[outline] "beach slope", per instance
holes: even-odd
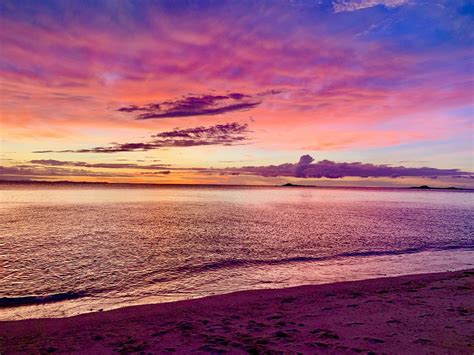
[[[368,352],[405,353],[435,353],[472,354],[474,350],[474,269],[445,273],[417,275],[271,290],[247,291],[192,300],[162,304],[137,306],[58,319],[47,319],[0,322],[0,350],[2,354],[19,352],[36,353],[80,352],[85,353],[133,352],[154,353],[158,352],[197,353],[219,352],[246,353],[257,353],[271,351],[313,353]]]

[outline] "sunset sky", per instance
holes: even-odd
[[[0,1],[0,84],[1,180],[56,180],[167,183],[274,184],[289,182],[319,185],[403,186],[420,185],[474,187],[473,145],[474,99],[474,6],[471,1],[405,0],[157,1],[65,1]]]

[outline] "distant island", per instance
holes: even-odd
[[[317,187],[314,185],[303,185],[297,184],[287,183],[280,186],[283,187]]]
[[[472,190],[470,189],[454,187],[433,187],[426,185],[422,185],[420,186],[410,187],[410,189],[414,189],[431,190]]]

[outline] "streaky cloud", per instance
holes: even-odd
[[[171,174],[171,171],[169,170],[163,170],[165,171],[148,172],[143,172],[139,174],[149,176],[163,175],[167,175]]]
[[[131,175],[127,174],[123,174],[100,172],[92,171],[84,169],[76,169],[60,168],[56,166],[53,167],[18,165],[16,166],[0,166],[0,176],[7,179],[11,177],[21,177],[25,176],[36,177],[43,177],[50,178],[48,177],[69,176],[92,177],[109,177],[113,178],[120,177],[130,177]]]
[[[33,164],[45,166],[69,166],[91,168],[119,169],[135,169],[148,170],[163,169],[167,168],[167,165],[160,164],[142,165],[130,163],[92,163],[73,161],[62,161],[51,159],[41,159],[37,160],[31,160],[30,163]]]
[[[48,150],[34,151],[33,153],[106,153],[110,153],[140,151],[145,151],[163,148],[176,147],[187,147],[213,145],[220,145],[227,146],[241,144],[248,140],[248,124],[244,124],[236,122],[221,124],[206,127],[202,126],[192,128],[182,129],[177,128],[170,131],[161,132],[151,136],[151,140],[146,142],[124,143],[114,143],[108,146],[90,148],[73,150],[49,151]]]
[[[261,97],[270,94],[274,95],[280,92],[277,90],[272,90],[267,92],[257,94],[258,98],[248,94],[238,93],[230,93],[223,95],[190,95],[177,99],[148,104],[143,106],[132,105],[120,108],[116,111],[130,113],[139,113],[136,119],[141,120],[171,118],[210,115],[219,115],[235,111],[248,110],[256,107],[261,104]]]
[[[380,5],[382,5],[388,8],[393,8],[408,4],[409,0],[334,0],[333,3],[334,13],[345,12],[351,12]]]

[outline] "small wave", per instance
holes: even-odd
[[[435,251],[458,250],[465,250],[474,249],[474,245],[445,245],[447,246],[437,247],[429,246],[414,248],[410,248],[398,250],[380,251],[370,251],[352,252],[342,253],[335,256],[337,257],[355,257],[376,256],[395,255],[410,254],[428,251]]]
[[[228,269],[259,265],[279,265],[292,263],[309,262],[317,262],[344,258],[397,255],[417,253],[427,251],[460,250],[474,249],[474,245],[447,245],[449,246],[437,247],[430,246],[415,248],[410,248],[398,250],[378,251],[361,251],[349,252],[326,256],[313,257],[309,256],[294,257],[278,259],[226,259],[214,262],[206,263],[198,265],[192,265],[179,267],[172,270],[175,274],[185,273],[191,274],[223,269]],[[159,282],[161,279],[155,279],[154,282]]]
[[[28,305],[49,303],[75,299],[87,296],[87,292],[66,292],[64,293],[60,293],[42,296],[32,296],[10,297],[4,297],[0,298],[0,307],[10,307],[24,305]]]

